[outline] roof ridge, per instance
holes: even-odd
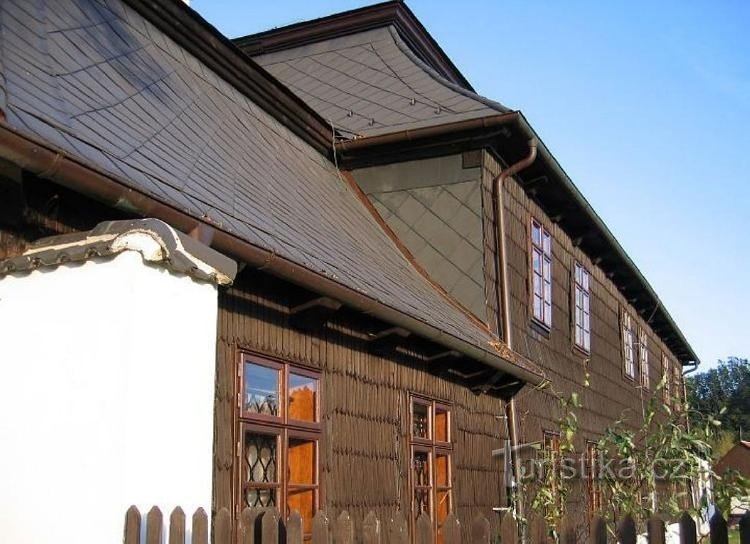
[[[477,93],[473,90],[467,89],[454,83],[435,70],[416,55],[408,44],[404,43],[397,29],[390,25],[388,29],[397,47],[413,62],[427,74],[439,83],[448,87],[455,92],[479,102],[502,113],[507,113],[513,110],[499,102],[483,96]]]
[[[171,39],[180,44],[201,62],[217,73],[220,77],[309,144],[322,154],[326,154],[330,149],[331,129],[330,124],[292,90],[267,71],[193,9],[181,0],[163,0],[159,2],[144,0],[122,0],[128,5]]]
[[[437,42],[403,0],[391,0],[378,3],[317,18],[299,22],[236,38],[232,40],[250,56],[270,53],[360,32],[375,28],[393,25],[402,33],[404,37],[417,51],[419,56],[433,65],[435,70],[441,72],[445,78],[469,90],[473,90],[472,86]]]

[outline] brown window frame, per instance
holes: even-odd
[[[600,452],[596,441],[588,440],[586,443],[586,450],[587,482],[588,510],[590,518],[594,516],[603,510],[602,484],[598,477]]]
[[[621,340],[623,363],[623,374],[625,378],[631,381],[636,381],[636,351],[635,347],[636,341],[636,336],[633,322],[633,318],[627,310],[623,309],[621,312]]]
[[[271,359],[254,353],[244,351],[239,353],[238,372],[238,396],[237,487],[237,515],[246,505],[247,492],[252,489],[276,489],[275,505],[283,519],[291,512],[288,504],[289,498],[294,492],[312,492],[312,516],[322,505],[321,464],[321,452],[323,445],[323,436],[321,419],[322,381],[320,372],[283,361]],[[245,375],[246,363],[257,365],[277,371],[277,399],[279,415],[250,412],[245,409]],[[276,436],[275,482],[259,482],[255,483],[247,481],[245,462],[245,446],[248,433]],[[289,384],[291,374],[316,380],[316,396],[313,417],[314,421],[307,421],[290,418],[289,410]],[[292,482],[289,468],[290,449],[289,445],[292,440],[300,440],[314,443],[314,451],[311,469],[311,482]],[[309,540],[311,534],[308,529],[304,539]]]
[[[664,380],[663,397],[664,405],[671,406],[672,402],[672,383],[673,374],[672,367],[673,363],[668,354],[662,352],[662,379]]]
[[[553,259],[552,248],[553,238],[548,229],[537,218],[531,217],[529,235],[529,271],[530,293],[530,313],[532,320],[547,331],[551,331],[552,325],[553,301],[552,295],[553,281]],[[538,255],[541,270],[536,270],[534,262]],[[539,241],[535,240],[535,231],[539,229]],[[549,241],[548,248],[544,246],[545,236]],[[540,291],[537,292],[536,278],[538,278]],[[539,302],[540,313],[537,312],[537,298]],[[548,278],[545,277],[545,270],[548,274]],[[549,289],[545,289],[548,284]]]
[[[646,328],[641,325],[638,330],[638,363],[640,383],[641,387],[646,391],[650,390],[650,358],[648,344],[648,334]]]
[[[410,459],[409,480],[411,508],[411,521],[413,528],[417,517],[421,511],[417,508],[416,491],[427,491],[429,495],[429,507],[428,514],[433,524],[433,530],[437,540],[441,539],[442,526],[437,514],[438,497],[444,494],[448,501],[447,514],[453,511],[453,463],[452,424],[452,404],[418,395],[411,394],[409,398],[409,425]],[[427,437],[416,436],[414,432],[415,427],[414,406],[419,405],[428,408]],[[429,480],[427,485],[418,485],[415,476],[415,457],[417,453],[427,454],[428,464],[428,476]],[[447,457],[446,477],[447,485],[439,485],[436,481],[436,471],[435,466],[438,455]],[[446,414],[446,441],[436,439],[435,415],[439,410]]]
[[[572,333],[574,346],[588,355],[591,350],[591,275],[588,269],[580,262],[576,260],[574,263],[572,279],[573,288],[572,291],[573,299],[572,303],[573,315],[573,329]],[[579,339],[579,329],[580,331],[580,342]]]
[[[683,393],[684,393],[682,373],[680,364],[677,360],[672,360],[672,375],[674,392],[672,396],[673,400],[673,407],[675,411],[681,411],[684,398]]]
[[[557,491],[562,475],[562,461],[561,438],[561,433],[557,431],[544,430],[542,444],[544,455],[549,451],[549,458],[552,463],[552,467],[544,466],[545,471],[552,469],[556,475],[552,482],[552,494],[561,499],[560,495]]]

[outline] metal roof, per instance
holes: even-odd
[[[254,60],[285,84],[323,117],[331,122],[342,135],[349,137],[367,136],[452,122],[510,111],[502,105],[488,100],[448,81],[420,59],[410,50],[393,25],[389,25],[310,44],[306,44],[290,49],[255,56]]]
[[[485,146],[493,147],[509,164],[526,154],[525,141],[533,137],[539,141],[540,155],[536,162],[519,176],[525,189],[551,217],[559,218],[560,225],[609,276],[615,284],[683,363],[699,359],[649,283],[520,112],[514,112],[502,104],[481,96],[440,69],[446,60],[437,61],[412,46],[425,31],[421,25],[398,25],[399,17],[415,17],[403,2],[389,2],[390,17],[379,16],[384,3],[240,38],[235,42],[334,126],[343,137],[336,147],[345,153],[338,158],[346,168],[397,161]],[[327,32],[320,31],[320,21],[326,21]],[[486,127],[499,118],[501,127]],[[347,25],[334,25],[337,18]],[[389,146],[382,142],[397,142]]]
[[[218,38],[209,45],[221,53],[209,66],[122,0],[45,0],[34,3],[10,0],[0,4],[0,47],[2,51],[0,101],[7,126],[99,171],[154,199],[174,207],[252,245],[348,287],[457,341],[480,360],[507,360],[494,336],[449,299],[412,265],[329,160],[278,117],[274,117],[247,95],[253,91],[249,82],[245,93],[217,74],[225,57],[237,54]],[[157,21],[183,28],[197,17],[179,2],[163,2],[154,7],[149,3],[143,10],[169,8],[180,21]],[[542,373],[532,362],[516,359],[505,366],[511,373],[539,383]],[[258,69],[249,59],[244,68],[248,73]],[[39,174],[54,177],[55,167]]]

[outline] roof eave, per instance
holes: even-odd
[[[625,266],[629,275],[653,301],[654,311],[659,311],[668,325],[670,335],[675,337],[679,349],[669,348],[680,354],[681,363],[698,362],[698,357],[652,287],[600,217],[572,181],[520,111],[445,124],[401,131],[337,143],[340,164],[347,168],[359,168],[370,165],[424,158],[441,154],[488,147],[495,149],[497,155],[502,155],[502,144],[510,140],[511,128],[524,142],[534,137],[539,143],[539,159],[548,176],[558,181],[562,191],[569,196],[574,206],[582,213],[593,229],[603,237],[609,252]]]
[[[62,150],[36,136],[31,136],[0,121],[0,157],[18,165],[25,170],[52,180],[77,192],[87,195],[115,208],[119,208],[161,220],[184,232],[207,229],[214,233],[211,248],[288,281],[337,300],[355,309],[405,329],[498,371],[512,376],[532,385],[541,385],[546,379],[542,370],[519,354],[489,344],[485,347],[468,342],[327,276],[246,241],[203,218],[195,217],[167,202],[132,188],[128,182],[87,162],[68,155]]]
[[[563,185],[564,189],[583,210],[588,220],[592,222],[595,229],[602,234],[618,258],[622,260],[630,272],[636,279],[640,287],[644,289],[655,302],[655,309],[662,313],[687,356],[681,359],[681,363],[696,362],[701,362],[695,352],[651,285],[605,223],[576,186],[554,156],[542,141],[523,115],[519,111],[518,126],[526,132],[527,138],[535,138],[540,144],[540,156],[547,167],[551,169]]]

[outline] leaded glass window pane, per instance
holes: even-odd
[[[255,483],[276,483],[278,479],[277,469],[278,465],[278,438],[274,435],[247,432],[245,435],[245,459],[247,478],[246,482]]]
[[[248,507],[268,507],[277,506],[277,489],[274,488],[266,489],[251,488],[246,490],[245,497],[245,502]]]
[[[430,516],[430,504],[431,490],[427,489],[415,489],[415,518],[419,516],[423,512]]]
[[[415,486],[423,487],[430,486],[430,454],[426,452],[415,452],[412,465],[413,465],[414,483]]]
[[[429,406],[415,402],[413,405],[413,428],[412,433],[414,437],[418,438],[429,439],[430,437],[430,410]]]

